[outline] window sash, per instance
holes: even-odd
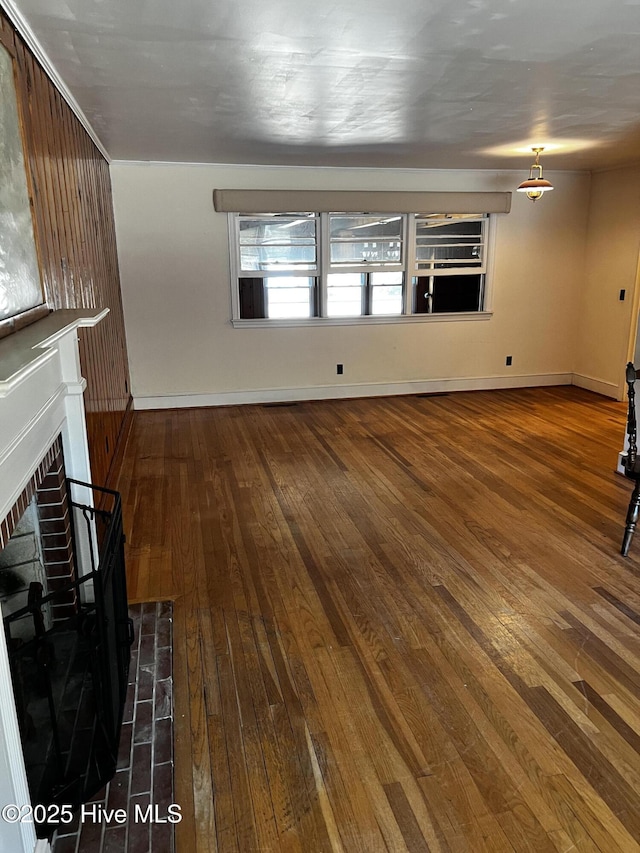
[[[270,276],[272,272],[287,271],[314,273],[318,268],[318,216],[313,214],[257,215],[239,215],[236,219],[236,244],[238,255],[239,274],[253,275],[261,273]]]
[[[403,272],[395,273],[368,271],[363,273],[330,272],[327,276],[327,292],[326,317],[400,316],[403,312],[404,300],[405,277]],[[352,305],[350,310],[340,311],[340,295],[346,297],[350,295],[352,299],[344,299],[343,304]],[[395,296],[384,297],[384,290],[400,290]],[[391,303],[391,310],[383,311],[384,302]],[[394,279],[400,279],[384,281],[380,279]]]
[[[404,222],[406,217],[398,213],[392,214],[328,213],[329,267],[333,269],[361,269],[365,271],[371,267],[382,268],[402,268],[405,255],[404,251],[405,233]]]
[[[310,277],[274,277],[270,276],[263,278],[265,310],[266,319],[307,319],[314,316],[314,279]],[[296,282],[291,284],[284,285],[284,282]]]
[[[445,276],[438,276],[429,273],[412,277],[412,287],[413,315],[427,315],[445,313],[482,312],[485,292],[485,275],[480,273]]]
[[[473,274],[473,272],[485,273],[486,241],[486,224],[489,217],[477,215],[472,216],[466,215],[427,216],[423,217],[418,215],[415,219],[415,234],[414,275],[428,273],[439,274]]]

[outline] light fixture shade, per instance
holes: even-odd
[[[527,197],[533,201],[538,199],[546,192],[554,189],[553,185],[547,180],[542,177],[542,167],[539,162],[539,155],[543,148],[539,147],[531,149],[536,153],[535,163],[531,166],[529,175],[527,180],[523,181],[517,188],[517,192],[521,192],[526,193]]]
[[[549,191],[554,189],[553,185],[547,180],[542,178],[529,178],[520,184],[516,191],[526,193],[527,197],[533,201],[537,200],[542,196],[544,192]]]
[[[549,191],[554,189],[553,185],[548,180],[541,178],[530,178],[520,184],[517,189],[518,192],[528,192],[532,189],[541,191],[542,192]]]

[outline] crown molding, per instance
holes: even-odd
[[[111,158],[83,111],[59,74],[25,18],[17,8],[13,0],[1,0],[2,8],[45,72],[82,125],[107,162],[111,164]]]

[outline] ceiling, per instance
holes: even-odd
[[[598,169],[640,162],[640,0],[443,0],[120,0],[4,0],[8,10],[25,21],[112,159],[190,162],[438,168],[527,168],[532,144],[546,145],[543,163],[549,168]]]

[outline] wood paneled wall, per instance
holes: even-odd
[[[119,439],[123,434],[131,399],[109,170],[108,164],[67,104],[0,8],[0,38],[14,55],[19,103],[22,115],[26,161],[29,174],[36,235],[46,301],[51,309],[109,307],[110,313],[96,328],[80,331],[81,366],[87,383],[85,398],[93,481],[101,485],[113,477]]]

